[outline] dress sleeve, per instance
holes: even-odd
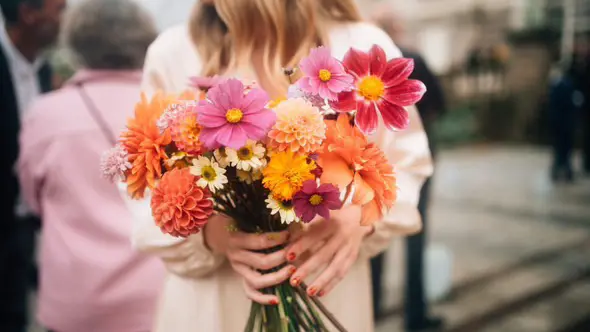
[[[128,196],[125,184],[120,184],[119,189],[129,209],[134,217],[134,227],[132,237],[132,243],[134,247],[141,251],[153,254],[161,258],[170,272],[186,277],[197,278],[206,276],[216,270],[224,262],[224,257],[214,254],[205,246],[202,233],[194,235],[186,239],[178,238],[162,233],[155,223],[151,214],[150,199],[148,194],[143,200],[133,200]],[[148,50],[145,61],[142,86],[142,92],[149,96],[158,91],[168,92],[173,90],[171,77],[167,72],[166,54],[162,50],[161,41],[156,40]]]
[[[133,216],[134,222],[132,236],[132,243],[135,248],[143,252],[149,253],[161,258],[170,272],[184,277],[195,278],[205,277],[217,269],[224,262],[224,256],[213,254],[205,245],[202,233],[191,236],[188,238],[178,238],[162,233],[155,223],[151,214],[150,199],[149,192],[142,200],[133,200],[128,196],[125,184],[121,183],[119,186],[119,190],[129,210]]]
[[[411,107],[407,109],[410,114],[410,126],[405,130],[397,132],[392,132],[381,126],[374,140],[388,156],[389,161],[393,163],[396,174],[398,190],[398,196],[395,205],[383,219],[374,225],[375,229],[373,233],[366,238],[361,249],[361,257],[371,257],[386,249],[393,237],[407,235],[417,232],[421,229],[421,217],[417,208],[421,189],[424,182],[433,172],[432,162],[427,137],[422,125],[420,117],[415,107]]]

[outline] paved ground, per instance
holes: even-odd
[[[433,311],[446,317],[451,331],[521,332],[568,331],[590,331],[583,319],[590,316],[590,179],[581,179],[573,185],[553,185],[547,178],[550,154],[544,149],[521,147],[504,148],[492,147],[476,147],[441,152],[435,180],[431,221],[431,237],[433,245],[443,245],[453,253],[453,291],[447,298],[433,306]],[[387,308],[396,308],[400,301],[401,241],[397,241],[390,252],[387,292]],[[378,332],[402,331],[400,315],[396,313],[379,325]]]
[[[444,315],[448,321],[448,331],[470,331],[533,332],[571,330],[576,323],[590,316],[590,178],[580,178],[572,185],[553,185],[546,175],[551,155],[544,149],[521,147],[501,148],[484,146],[441,152],[434,187],[433,203],[430,215],[432,223],[431,238],[433,245],[443,245],[453,253],[453,293],[433,306],[433,313]],[[400,245],[395,245],[389,254],[391,282],[388,286],[388,306],[395,308],[399,301],[401,281],[398,271],[402,251]],[[379,332],[401,331],[401,320],[398,313],[380,324]],[[590,331],[587,325],[579,331]]]

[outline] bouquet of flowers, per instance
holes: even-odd
[[[414,105],[422,96],[426,89],[421,82],[407,79],[413,70],[413,60],[400,58],[387,61],[384,51],[375,45],[368,53],[351,49],[342,62],[332,57],[327,47],[314,48],[297,68],[284,71],[292,83],[287,97],[271,101],[267,93],[256,86],[231,78],[193,79],[198,88],[176,96],[156,94],[150,101],[143,95],[117,146],[106,153],[102,161],[103,175],[125,182],[130,197],[141,199],[147,190],[152,191],[151,206],[154,221],[163,232],[176,237],[186,237],[200,232],[214,213],[226,215],[234,221],[233,229],[251,233],[284,231],[293,223],[308,223],[318,216],[329,220],[331,210],[338,210],[345,204],[356,204],[362,207],[362,225],[369,225],[379,220],[396,201],[396,180],[393,167],[378,146],[370,142],[367,135],[376,131],[380,117],[389,130],[403,130],[408,124],[409,118],[404,106]],[[326,331],[320,311],[341,331],[345,330],[316,298],[307,294],[305,285],[286,282],[261,291],[278,296],[279,305],[269,306],[253,303],[246,331]],[[301,78],[293,83],[296,70]]]

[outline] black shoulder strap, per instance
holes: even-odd
[[[77,86],[81,97],[94,121],[98,125],[106,139],[114,146],[117,142],[116,136],[113,132],[108,124],[95,104],[85,90],[83,84],[79,83],[75,85]]]

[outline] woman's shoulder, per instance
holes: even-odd
[[[364,51],[368,51],[373,45],[377,45],[383,48],[388,58],[394,58],[402,56],[401,52],[391,39],[386,32],[370,22],[353,22],[336,26],[330,30],[330,44],[334,56],[341,59],[350,48],[355,48]]]

